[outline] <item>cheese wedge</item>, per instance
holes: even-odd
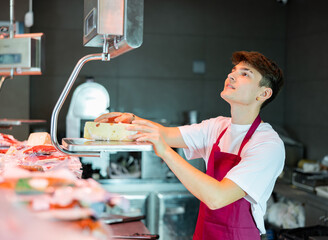
[[[132,124],[118,123],[103,123],[91,122],[87,122],[85,123],[84,132],[84,138],[88,139],[97,140],[110,141],[108,140],[119,141],[133,141],[130,139],[128,139],[128,136],[133,135],[137,133],[137,131],[130,131],[126,130],[125,127]]]
[[[27,141],[27,145],[31,146],[42,145],[48,144],[52,144],[50,134],[46,132],[35,132],[30,134],[28,139]]]

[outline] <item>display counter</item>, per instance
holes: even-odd
[[[305,225],[308,226],[320,224],[328,224],[328,199],[317,195],[313,192],[308,191],[300,189],[289,183],[280,178],[276,183],[275,187],[273,192],[282,196],[290,200],[293,200],[302,203],[305,209],[305,216],[306,218]]]
[[[191,239],[195,228],[198,214],[199,200],[192,195],[176,178],[170,179],[113,179],[101,180],[99,181],[104,189],[112,193],[117,193],[130,201],[130,208],[121,213],[120,209],[112,208],[108,208],[106,212],[108,214],[114,214],[132,216],[137,216],[144,215],[145,217],[144,223],[152,234],[158,234],[164,239]]]
[[[112,232],[113,237],[116,237],[112,239],[122,240],[128,238],[119,238],[119,236],[129,236],[137,233],[138,234],[150,234],[150,232],[149,231],[141,221],[136,221],[134,222],[130,222],[113,224],[109,225]]]
[[[274,192],[284,196],[289,199],[300,201],[305,204],[311,204],[324,209],[328,210],[328,199],[317,195],[313,192],[308,191],[300,189],[291,184],[286,182],[282,180],[278,180],[275,185]]]

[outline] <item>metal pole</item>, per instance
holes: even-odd
[[[9,28],[10,38],[14,38],[15,33],[14,26],[15,22],[14,15],[14,0],[10,0],[10,24]]]
[[[101,60],[103,59],[103,55],[104,54],[101,53],[97,54],[93,54],[87,55],[82,58],[79,60],[70,76],[70,77],[65,86],[56,104],[52,113],[51,122],[51,139],[53,144],[58,150],[62,152],[70,155],[85,156],[99,157],[100,155],[101,154],[93,153],[76,153],[68,151],[62,148],[59,144],[57,138],[57,128],[58,116],[62,106],[68,95],[80,71],[85,63],[89,61],[97,60]]]

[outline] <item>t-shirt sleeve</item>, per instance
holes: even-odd
[[[234,182],[247,193],[246,199],[251,202],[258,203],[260,199],[268,199],[272,193],[275,182],[283,169],[285,157],[285,151],[283,143],[279,138],[275,139],[271,139],[259,142],[249,148],[241,155],[242,159],[239,164],[234,167],[227,173],[226,177]],[[247,143],[251,145],[251,142]]]
[[[211,119],[205,120],[198,124],[187,125],[179,127],[183,139],[187,146],[187,148],[184,148],[184,152],[187,159],[194,159],[199,158],[208,159],[211,149],[207,146],[212,146],[213,137],[215,134],[217,127],[221,123],[218,123],[220,118],[213,118]]]
[[[187,125],[179,127],[179,129],[183,138],[183,139],[187,146],[188,147],[183,149],[186,157],[188,159],[204,158],[205,154],[206,154],[205,143],[205,135],[203,134],[204,130],[204,122],[203,122],[199,124]]]

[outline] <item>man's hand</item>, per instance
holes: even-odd
[[[111,112],[102,115],[95,119],[94,122],[107,123],[132,123],[139,124],[138,128],[134,128],[130,125],[128,130],[134,130],[140,132],[140,134],[146,134],[144,135],[139,135],[135,136],[135,140],[142,137],[151,137],[151,139],[143,140],[137,140],[140,141],[148,141],[153,143],[155,149],[157,145],[158,155],[162,155],[163,152],[160,146],[159,142],[165,143],[165,145],[172,147],[179,148],[183,148],[187,147],[181,135],[180,130],[176,127],[165,127],[155,122],[138,117],[131,113]],[[160,135],[156,137],[155,134]],[[161,146],[164,147],[163,143]],[[157,138],[157,141],[154,140]],[[138,129],[141,128],[141,130]]]
[[[169,149],[170,149],[169,145],[166,143],[162,135],[161,134],[160,127],[150,121],[146,120],[142,119],[144,120],[138,120],[132,121],[133,125],[127,127],[127,130],[136,131],[138,131],[138,133],[129,137],[131,139],[138,141],[147,141],[152,143],[154,148],[154,150],[157,156],[162,157],[164,156],[165,152]]]
[[[132,123],[132,121],[136,119],[136,116],[134,114],[130,113],[112,112],[108,113],[107,113],[100,116],[94,120],[95,122],[106,123]]]

